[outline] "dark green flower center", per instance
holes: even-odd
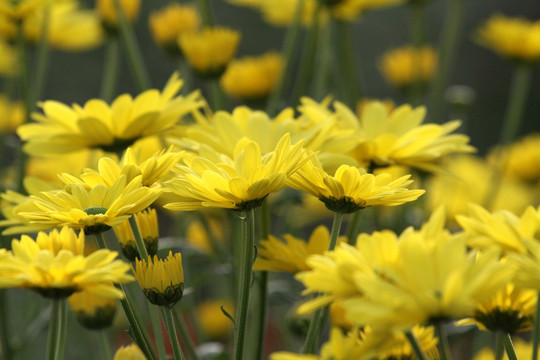
[[[242,211],[243,210],[250,210],[261,206],[267,195],[262,198],[246,201],[236,204],[236,210]]]
[[[144,294],[151,303],[155,305],[162,306],[166,306],[172,308],[181,298],[183,293],[184,287],[184,283],[175,285],[171,285],[166,288],[164,292],[159,291],[158,289],[154,288],[143,289]]]
[[[101,144],[96,146],[96,147],[101,149],[104,151],[114,153],[121,153],[134,143],[138,138],[127,139],[123,139],[115,138],[112,144]]]
[[[352,213],[364,208],[366,206],[362,206],[356,203],[353,198],[345,196],[338,199],[334,197],[322,197],[318,200],[321,200],[329,210],[340,213]]]
[[[490,331],[500,331],[511,334],[530,329],[531,325],[531,317],[523,315],[524,314],[517,310],[503,310],[499,308],[496,308],[487,313],[481,312],[479,311],[475,312],[474,317],[477,321],[481,323]]]
[[[75,312],[76,318],[80,324],[89,329],[94,330],[100,330],[108,327],[112,324],[116,310],[115,306],[101,306],[103,307],[98,307],[91,313],[83,311],[79,311]]]
[[[84,231],[86,236],[87,235],[92,235],[100,233],[108,230],[111,228],[109,225],[103,224],[97,224],[93,225],[85,226]],[[90,207],[86,209],[83,211],[89,215],[95,215],[106,214],[106,213],[108,209],[107,209],[103,207],[96,206],[94,207]]]
[[[30,288],[44,297],[50,299],[63,299],[68,297],[78,290],[76,287],[66,287],[62,288],[46,287],[32,287],[34,288]]]

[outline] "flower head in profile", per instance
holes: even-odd
[[[104,297],[123,298],[123,293],[113,286],[113,282],[125,283],[134,280],[129,274],[129,265],[120,260],[115,260],[118,253],[105,249],[99,250],[87,256],[84,255],[85,236],[81,231],[78,236],[71,228],[65,227],[60,231],[54,230],[48,234],[43,232],[38,233],[36,241],[24,234],[20,240],[12,240],[12,251],[0,257],[0,287],[15,287],[28,288],[36,291],[45,297],[54,298],[61,298],[66,297],[78,291],[88,291]]]
[[[195,72],[204,78],[217,78],[222,75],[229,63],[235,55],[240,41],[240,33],[232,29],[221,27],[215,27],[213,28],[206,28],[199,32],[181,34],[178,40],[181,49],[188,62]]]
[[[399,89],[405,90],[409,87],[420,83],[424,88],[430,82],[436,68],[437,56],[433,47],[425,47],[418,49],[411,46],[403,47],[391,50],[384,54],[380,60],[379,67],[387,82]]]
[[[488,161],[496,167],[494,168],[499,168],[508,176],[517,180],[529,183],[536,183],[540,181],[540,134],[530,134],[505,147],[497,148],[489,154]]]
[[[14,133],[16,128],[24,122],[24,108],[22,103],[18,102],[14,102],[10,101],[7,97],[0,95],[0,134],[5,134]],[[0,58],[0,69],[0,74],[2,74],[2,61]],[[2,50],[0,44],[0,57],[2,57]]]
[[[482,45],[493,50],[500,55],[513,59],[526,62],[533,62],[540,59],[540,21],[533,22],[523,18],[517,18],[507,17],[501,14],[497,14],[488,19],[479,29],[475,36],[477,42]]]
[[[145,245],[148,255],[153,256],[157,253],[159,236],[157,216],[155,209],[147,209],[147,210],[134,214],[135,219]],[[136,245],[134,234],[128,221],[124,221],[122,224],[112,227],[121,246],[122,252],[127,259],[133,261],[140,256],[139,255]]]
[[[116,311],[116,303],[115,299],[101,296],[101,295],[85,291],[80,291],[69,296],[68,301],[69,304],[74,313],[77,320],[83,327],[93,330],[100,330],[111,326],[113,322]]]
[[[10,1],[4,0],[0,2],[0,15],[6,16],[10,19],[17,20],[22,20],[29,16],[33,15],[36,12],[42,11],[47,3],[50,1],[46,0],[28,0]],[[58,0],[54,0],[53,3]]]
[[[135,267],[131,267],[140,286],[148,300],[154,305],[172,307],[181,299],[184,288],[184,276],[182,264],[182,257],[180,253],[173,254],[170,250],[167,259],[160,259],[156,256],[144,260],[136,259]]]
[[[408,175],[393,180],[391,175],[385,173],[377,175],[366,173],[364,169],[346,165],[341,165],[333,176],[325,172],[315,159],[305,165],[289,179],[290,186],[296,189],[304,191],[316,197],[324,203],[327,208],[335,212],[346,213],[351,213],[366,207],[377,206],[394,206],[415,200],[424,193],[424,190],[410,190],[406,187],[411,183]]]
[[[277,84],[283,70],[284,64],[281,54],[274,52],[270,52],[257,57],[246,57],[232,61],[227,68],[220,80],[221,85],[226,94],[239,99],[250,101],[263,100],[271,93]]]
[[[291,146],[290,137],[287,133],[281,138],[274,151],[263,155],[258,144],[246,139],[239,141],[235,149],[233,158],[218,154],[206,148],[205,156],[184,157],[185,164],[176,168],[176,177],[164,184],[173,192],[175,199],[163,207],[173,210],[182,211],[196,210],[208,207],[225,208],[237,210],[249,210],[261,205],[263,200],[271,193],[282,189],[287,186],[287,179],[312,156],[303,146],[302,141]]]
[[[115,354],[113,360],[147,360],[147,358],[136,344],[131,344],[127,346],[123,346],[118,349]]]
[[[119,21],[119,17],[116,10],[114,2],[117,0],[98,0],[96,6],[98,12],[101,19],[103,25],[106,30],[111,33],[116,33]],[[118,0],[121,9],[123,14],[127,21],[134,22],[139,12],[141,0]]]
[[[34,155],[60,154],[85,149],[98,148],[108,152],[120,152],[137,141],[156,135],[160,135],[176,126],[179,120],[185,115],[203,105],[203,101],[198,92],[194,92],[185,97],[176,95],[182,86],[183,82],[175,73],[169,80],[162,92],[156,89],[147,90],[134,98],[127,94],[120,95],[109,105],[101,99],[88,100],[82,107],[76,104],[71,107],[56,101],[47,101],[40,103],[44,114],[33,114],[36,122],[20,126],[17,133],[26,143],[24,147],[25,151]]]

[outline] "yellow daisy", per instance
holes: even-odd
[[[5,134],[14,133],[16,128],[20,125],[25,121],[25,117],[23,104],[19,102],[14,102],[10,101],[6,96],[0,95],[0,134]],[[2,60],[2,56],[4,56],[2,48],[2,44],[0,42],[0,74],[3,74],[2,67],[3,69]]]
[[[85,237],[83,231],[77,235],[73,229],[65,227],[60,231],[54,230],[48,234],[43,232],[38,233],[36,240],[24,235],[19,240],[12,240],[12,251],[5,256],[0,257],[0,287],[19,287],[32,289],[46,297],[57,298],[66,297],[77,291],[88,291],[105,297],[122,298],[124,294],[113,286],[113,282],[125,283],[134,280],[128,273],[129,265],[120,260],[115,260],[117,253],[106,249],[99,250],[88,256],[84,256],[84,249]]]
[[[124,346],[120,347],[116,352],[114,356],[113,360],[147,360],[146,356],[145,356],[136,344],[130,344],[130,345],[124,347]]]
[[[504,148],[498,148],[491,152],[488,158],[489,162],[494,164],[496,168],[500,168],[507,175],[518,180],[531,183],[540,181],[540,134],[530,134]]]
[[[170,79],[162,92],[155,89],[146,91],[133,99],[130,95],[126,94],[117,97],[110,106],[102,100],[94,99],[89,101],[82,107],[76,104],[71,107],[55,101],[47,101],[40,103],[44,113],[32,115],[37,122],[20,126],[17,133],[26,143],[23,149],[30,154],[36,155],[57,154],[92,148],[98,148],[110,152],[121,152],[136,141],[155,135],[160,135],[173,128],[183,116],[203,105],[203,101],[198,92],[194,92],[186,97],[176,96],[183,83],[175,73]]]
[[[148,209],[148,210],[134,214],[136,221],[138,227],[145,245],[148,255],[153,256],[157,253],[159,236],[157,214],[155,209]],[[113,227],[116,237],[120,244],[123,254],[128,260],[133,261],[139,257],[134,235],[128,220],[121,224]]]
[[[118,15],[115,8],[114,3],[115,0],[98,0],[96,4],[96,8],[98,12],[105,29],[115,32],[118,25]],[[127,21],[134,22],[139,12],[141,0],[119,0],[119,4],[124,15]]]
[[[396,87],[401,89],[419,83],[423,86],[428,85],[435,71],[437,59],[437,55],[432,47],[425,47],[418,49],[410,46],[403,47],[391,50],[384,54],[379,63],[379,67],[387,82]]]
[[[86,291],[79,291],[68,297],[68,302],[75,315],[78,322],[87,329],[97,330],[106,328],[112,325],[116,311],[116,303],[115,299],[110,298]]]
[[[164,8],[151,14],[149,18],[149,24],[152,36],[155,42],[171,54],[180,56],[181,52],[177,40],[180,35],[184,33],[198,31],[201,21],[197,9],[192,5],[185,5],[177,3],[172,3]]]

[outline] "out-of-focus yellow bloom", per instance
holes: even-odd
[[[149,24],[152,36],[155,42],[171,54],[176,55],[182,54],[181,53],[177,39],[181,34],[198,31],[201,21],[197,9],[191,5],[184,5],[177,3],[172,3],[159,11],[152,13],[149,18]]]
[[[492,152],[488,158],[490,162],[494,164],[496,168],[501,168],[504,173],[519,180],[532,183],[540,181],[540,134],[532,134],[526,136],[518,141],[504,148],[499,148]]]
[[[120,347],[116,352],[114,356],[113,360],[147,360],[146,356],[145,356],[136,344],[131,344],[125,347]]]
[[[220,81],[223,89],[229,95],[244,100],[257,100],[266,98],[273,90],[281,76],[283,70],[284,64],[281,54],[273,52],[270,52],[258,57],[247,57],[232,61],[227,68]]]
[[[336,0],[328,0],[326,1],[332,5],[329,8],[330,12],[333,17],[342,21],[347,21],[352,22],[357,20],[361,14],[367,11],[396,5],[404,2],[407,0]]]
[[[157,252],[158,248],[159,232],[158,227],[157,214],[154,209],[148,209],[148,210],[134,214],[137,224],[145,245],[147,252],[150,256],[154,256]],[[137,248],[134,235],[128,220],[112,228],[121,246],[122,252],[127,259],[134,262],[136,258],[140,258]]]
[[[17,54],[14,48],[10,46],[4,41],[0,40],[0,75],[3,76],[10,75],[14,75],[18,70]],[[6,100],[4,96],[1,96],[2,102],[5,102]],[[4,125],[5,119],[0,124]],[[0,125],[0,129],[4,128]],[[3,107],[3,103],[2,105],[1,110]]]
[[[116,303],[115,299],[101,296],[97,294],[86,291],[79,291],[68,297],[68,302],[75,315],[78,322],[86,328],[94,330],[99,330],[111,326],[116,312]]]
[[[381,174],[377,175],[366,173],[363,169],[346,165],[341,165],[333,176],[325,172],[317,161],[313,159],[297,171],[289,180],[290,186],[294,188],[308,193],[316,197],[324,203],[327,208],[335,212],[350,213],[366,207],[375,206],[394,206],[415,200],[426,191],[422,190],[410,190],[406,187],[412,182],[407,179],[411,176],[404,176],[394,180],[389,174]]]
[[[123,298],[123,293],[113,286],[113,282],[122,283],[134,280],[128,273],[129,265],[120,260],[115,260],[117,253],[106,249],[98,250],[88,256],[84,256],[84,247],[85,239],[83,231],[78,235],[71,228],[65,227],[60,231],[54,230],[48,234],[43,232],[39,232],[35,241],[27,235],[23,235],[20,240],[12,240],[12,252],[8,252],[6,256],[0,257],[0,287],[19,287],[32,289],[46,297],[53,298],[63,298],[82,290],[94,293],[104,297]]]
[[[210,300],[204,302],[197,306],[196,311],[197,320],[206,335],[213,339],[217,340],[226,338],[233,329],[233,325],[230,319],[225,316],[221,309],[222,306],[234,319],[234,304],[227,300]]]
[[[63,184],[62,180],[59,178],[59,174],[65,173],[76,176],[82,173],[85,168],[97,166],[97,162],[96,158],[103,156],[103,152],[99,151],[83,150],[76,152],[45,157],[35,156],[29,157],[26,168],[26,173],[27,177],[31,177],[53,184]]]
[[[330,234],[328,230],[325,226],[321,225],[314,230],[307,242],[286,233],[283,237],[286,243],[275,237],[270,235],[268,239],[262,240],[258,249],[258,257],[253,266],[253,270],[268,271],[283,271],[293,273],[308,270],[309,266],[305,263],[308,257],[315,254],[322,254],[328,250],[330,239]],[[344,237],[339,240],[343,241]]]
[[[174,127],[183,116],[202,106],[204,102],[200,96],[199,92],[194,92],[186,97],[176,95],[184,82],[174,73],[162,92],[155,89],[148,90],[142,93],[134,99],[128,94],[124,94],[116,98],[110,106],[101,99],[93,99],[85,103],[83,107],[75,104],[71,107],[55,101],[46,101],[40,104],[45,114],[33,114],[36,122],[19,127],[18,132],[19,136],[27,142],[24,147],[25,151],[34,155],[40,155],[64,153],[76,151],[83,149],[96,148],[111,152],[123,151],[138,140],[156,135],[160,135]]]
[[[17,0],[19,1],[2,0],[0,3],[0,15],[5,15],[9,19],[18,20],[22,20],[29,16],[33,15],[36,12],[42,11],[49,0]],[[58,0],[52,0],[53,3]]]
[[[196,73],[205,78],[217,78],[222,75],[229,63],[235,55],[240,41],[240,33],[232,29],[221,27],[216,27],[212,28],[206,28],[199,32],[195,33],[187,33],[181,34],[178,40],[179,45],[185,57],[190,65]]]
[[[159,259],[156,255],[145,260],[136,259],[136,265],[131,267],[140,286],[148,300],[154,305],[172,307],[181,299],[184,288],[184,277],[181,252],[173,255],[170,250],[167,259]]]
[[[435,50],[431,47],[425,47],[418,49],[411,46],[403,47],[391,50],[384,54],[380,60],[379,67],[386,80],[394,86],[401,89],[405,89],[409,86],[419,83],[423,86],[427,85],[430,81],[434,73],[436,67],[437,57]]]
[[[532,358],[532,347],[533,349],[532,343],[525,341],[519,337],[512,338],[512,340],[515,351],[518,359],[528,359]],[[495,355],[492,348],[485,348],[481,350],[474,356],[473,360],[495,360]],[[506,352],[504,352],[503,360],[508,360]]]
[[[177,172],[176,177],[164,184],[177,196],[177,200],[164,206],[169,209],[179,211],[185,211],[196,210],[208,207],[226,208],[240,210],[248,210],[260,206],[262,202],[270,193],[278,191],[287,186],[287,179],[311,157],[301,142],[291,146],[290,137],[287,133],[282,138],[273,152],[263,155],[259,146],[255,142],[245,139],[237,144],[232,159],[208,150],[205,157],[199,156],[184,159],[185,165],[176,167]]]
[[[215,250],[213,247],[213,239],[220,243],[224,242],[225,237],[223,223],[222,219],[219,219],[215,217],[203,215],[208,225],[208,229],[204,226],[202,222],[198,220],[190,221],[186,233],[187,242],[192,246],[202,252],[208,254],[212,254]]]
[[[140,0],[97,0],[96,8],[98,12],[105,29],[108,31],[112,31],[115,32],[118,25],[118,15],[115,8],[114,2],[118,1],[123,14],[128,22],[134,22],[139,12],[140,6]]]
[[[513,18],[498,14],[488,19],[478,31],[475,36],[476,41],[480,44],[491,49],[500,55],[514,59],[528,62],[537,61],[540,57],[540,21],[533,22],[523,18]]]
[[[0,95],[0,134],[7,134],[14,133],[16,128],[25,121],[24,105],[19,102],[14,102],[10,101],[6,96]],[[2,52],[3,51],[0,44],[0,58],[4,55]],[[2,72],[2,60],[0,59],[0,75]]]

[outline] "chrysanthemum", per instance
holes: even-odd
[[[532,351],[533,347],[531,342],[527,342],[519,337],[514,337],[512,340],[515,352],[518,359],[527,359],[532,358]],[[491,348],[484,348],[475,354],[472,360],[495,360],[495,354]],[[505,354],[505,360],[507,357]]]
[[[379,65],[381,71],[387,81],[392,85],[400,89],[404,89],[407,87],[418,83],[424,86],[429,83],[435,70],[437,58],[435,51],[432,47],[425,47],[418,49],[410,46],[403,47],[391,50],[384,54],[380,60]]]
[[[231,301],[226,299],[215,299],[213,300],[209,300],[199,304],[196,309],[196,315],[198,322],[206,335],[207,335],[212,339],[225,339],[231,332],[233,328],[233,325],[229,318],[226,317],[222,310],[222,307],[229,314],[234,317],[234,312],[235,308]]]
[[[33,114],[36,122],[19,127],[18,134],[26,143],[24,148],[26,152],[35,155],[57,154],[92,148],[99,148],[105,151],[114,152],[120,152],[137,141],[155,135],[160,135],[174,127],[183,116],[203,105],[203,101],[198,92],[194,92],[186,97],[176,96],[183,83],[175,73],[170,79],[162,92],[155,89],[146,91],[134,98],[127,94],[117,97],[110,106],[100,99],[94,99],[89,101],[82,107],[76,104],[71,107],[55,101],[46,101],[40,104],[43,110],[44,114]]]
[[[178,56],[181,52],[177,40],[180,35],[187,32],[195,32],[199,29],[201,21],[197,9],[191,5],[185,5],[177,3],[171,3],[170,5],[158,11],[151,14],[149,18],[149,24],[152,36],[155,42],[170,53]]]
[[[498,14],[488,19],[478,31],[476,35],[476,41],[480,44],[491,49],[501,55],[510,58],[528,62],[537,61],[540,57],[540,21],[533,22],[523,18],[513,18]]]
[[[147,360],[146,356],[145,356],[136,344],[130,344],[130,345],[124,347],[124,346],[120,347],[116,352],[114,356],[113,360]]]
[[[75,315],[78,322],[87,329],[97,330],[106,328],[112,325],[116,311],[116,300],[86,291],[79,291],[68,297],[68,302]]]
[[[47,297],[55,298],[68,296],[75,292],[83,290],[98,294],[105,297],[122,298],[124,294],[113,286],[113,282],[125,283],[134,280],[128,273],[129,265],[119,260],[115,260],[117,253],[106,249],[99,250],[88,256],[84,256],[84,245],[85,239],[83,231],[77,235],[73,229],[65,227],[60,231],[54,230],[48,234],[43,232],[39,232],[35,241],[28,236],[23,235],[20,240],[12,240],[12,251],[6,256],[0,257],[0,287],[19,287],[32,289]]]
[[[0,95],[0,134],[6,134],[13,133],[17,127],[25,121],[24,108],[21,102],[13,102],[4,96]],[[0,74],[3,74],[2,67],[2,61],[1,57],[5,55],[1,53],[3,52],[1,43],[0,46]]]
[[[156,256],[144,260],[136,259],[136,265],[132,269],[139,284],[145,295],[150,302],[155,305],[171,307],[181,299],[184,288],[184,277],[182,263],[182,257],[180,253],[173,254],[170,250],[167,259],[160,259]]]
[[[281,76],[284,64],[281,54],[274,52],[270,52],[258,57],[246,57],[232,61],[227,68],[220,80],[221,86],[227,95],[244,100],[260,100],[266,98],[273,90]]]
[[[350,213],[366,207],[375,206],[394,206],[416,200],[425,190],[410,190],[406,187],[412,182],[408,180],[409,176],[404,176],[393,180],[390,174],[375,175],[366,173],[363,169],[346,165],[341,165],[333,176],[325,172],[317,161],[312,160],[296,172],[289,180],[290,187],[304,191],[316,197],[324,203],[327,208],[335,212]]]
[[[114,3],[115,0],[98,0],[96,6],[98,12],[100,16],[102,22],[105,28],[109,30],[115,29],[118,25],[118,15],[115,8]],[[119,4],[126,19],[131,22],[134,22],[139,12],[141,0],[119,0]]]
[[[139,230],[149,256],[153,256],[157,253],[159,236],[158,224],[156,211],[153,209],[147,209],[149,210],[134,214]],[[133,261],[140,256],[138,252],[133,232],[128,220],[112,228],[120,244],[123,253],[129,261]]]
[[[314,230],[307,242],[288,234],[284,234],[285,243],[279,239],[271,235],[265,240],[261,240],[260,245],[257,252],[259,256],[253,266],[253,270],[270,271],[283,271],[293,273],[308,270],[309,266],[305,263],[308,257],[315,254],[323,254],[328,248],[330,241],[330,234],[328,230],[325,226],[321,225]]]
[[[259,206],[268,194],[279,190],[287,186],[287,179],[310,158],[301,142],[291,146],[289,135],[284,135],[273,152],[263,155],[257,143],[247,140],[238,142],[232,159],[215,153],[207,153],[208,157],[198,156],[184,159],[186,165],[178,166],[176,177],[164,184],[175,194],[176,201],[165,205],[165,208],[184,211],[212,207],[242,210],[248,210]]]
[[[33,14],[38,11],[43,10],[45,6],[48,2],[47,0],[28,0],[10,1],[4,0],[0,2],[0,14],[5,15],[13,19],[23,19]]]
[[[501,168],[504,173],[509,176],[518,180],[531,183],[540,181],[540,134],[530,134],[515,142],[506,147],[495,149],[488,157],[489,161],[494,164],[496,168]]]

